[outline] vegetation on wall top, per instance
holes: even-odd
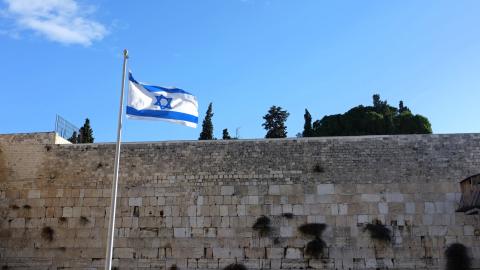
[[[428,134],[432,133],[431,124],[427,118],[418,114],[413,114],[409,108],[403,105],[403,101],[400,101],[398,108],[391,106],[387,102],[380,99],[380,95],[377,94],[373,96],[373,106],[366,106],[360,105],[351,109],[343,114],[337,114],[324,116],[321,120],[317,120],[311,124],[312,118],[307,109],[305,112],[305,122],[304,126],[303,137],[340,136],[375,135],[398,134]]]
[[[206,115],[203,121],[202,126],[202,130],[199,137],[199,140],[212,140],[214,139],[213,134],[213,127],[212,118],[214,114],[213,115],[212,103],[210,103],[207,110]]]

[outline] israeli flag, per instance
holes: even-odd
[[[145,84],[137,82],[129,72],[129,87],[128,102],[126,110],[126,114],[128,118],[137,119],[160,120],[181,124],[186,126],[196,128],[198,121],[198,103],[196,97],[189,93],[181,89],[175,88],[169,88]]]

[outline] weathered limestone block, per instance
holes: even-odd
[[[331,194],[335,194],[334,189],[334,185],[332,184],[320,184],[318,185],[317,186],[317,194],[322,195]]]

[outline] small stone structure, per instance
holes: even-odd
[[[444,269],[444,250],[450,243],[461,243],[468,248],[475,268],[480,267],[479,217],[455,212],[461,196],[459,181],[480,172],[480,134],[452,134],[448,135],[409,135],[255,140],[236,140],[129,143],[122,145],[119,194],[115,236],[114,265],[119,269],[175,269],[221,269],[232,263],[240,263],[251,269]],[[115,144],[55,144],[55,133],[0,134],[0,266],[4,269],[103,269]],[[305,252],[305,247],[312,238],[299,232],[298,227],[308,223],[322,223],[327,225],[321,237],[326,246],[320,258],[310,258]],[[378,220],[391,231],[391,243],[372,239],[364,227]],[[260,216],[269,218],[268,233],[262,237],[252,227]]]

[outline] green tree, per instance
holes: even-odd
[[[272,106],[267,113],[263,118],[266,121],[262,125],[267,131],[266,138],[286,138],[287,134],[285,123],[289,115],[289,114],[286,110],[282,110],[282,107]]]
[[[314,136],[347,136],[385,134],[428,134],[432,133],[430,122],[426,117],[419,115],[413,115],[408,107],[404,106],[403,101],[399,101],[399,109],[389,105],[387,101],[382,101],[379,94],[373,96],[373,106],[358,106],[351,109],[345,113],[325,116],[320,120],[316,120],[313,124],[313,130]]]
[[[212,118],[214,114],[213,115],[212,108],[212,103],[210,103],[207,110],[206,115],[202,124],[202,130],[199,137],[199,140],[213,140],[213,129]]]
[[[223,129],[222,135],[222,139],[227,140],[233,139],[232,138],[229,134],[228,129]]]
[[[75,130],[72,134],[72,135],[69,139],[68,137],[68,141],[69,141],[73,144],[79,143],[78,142],[78,135],[76,131]]]
[[[312,119],[311,115],[307,109],[305,109],[304,120],[305,121],[304,125],[304,129],[302,133],[302,136],[305,137],[311,137],[315,136],[312,126]]]
[[[397,126],[396,134],[428,134],[432,133],[431,125],[429,121],[426,117],[419,115],[414,115],[409,111],[403,111],[396,119],[396,128]]]
[[[77,139],[77,143],[92,143],[94,142],[93,131],[90,125],[90,121],[87,117],[84,124],[79,130],[79,133]]]
[[[374,94],[373,97],[373,105],[376,109],[377,108],[381,107],[382,103],[382,101],[380,99],[380,95],[378,94]]]
[[[407,111],[410,112],[410,110],[406,105],[405,107],[403,101],[400,101],[399,103],[399,107],[398,111],[400,114]]]

